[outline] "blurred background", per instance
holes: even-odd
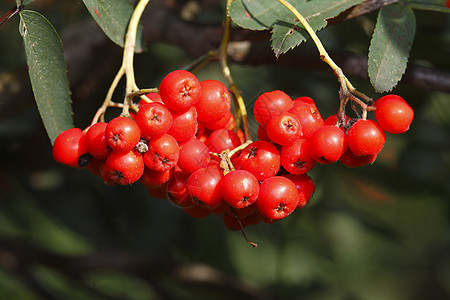
[[[246,227],[246,235],[259,246],[253,249],[239,233],[226,230],[221,218],[213,215],[202,219],[192,218],[166,200],[151,197],[142,184],[112,188],[87,171],[68,168],[53,162],[50,143],[36,107],[27,75],[27,68],[16,16],[0,26],[0,299],[16,300],[69,299],[276,299],[450,299],[450,16],[443,13],[416,11],[417,31],[405,76],[393,92],[405,98],[415,111],[415,118],[409,132],[399,136],[387,135],[386,145],[373,165],[350,170],[339,163],[314,168],[310,174],[316,185],[316,191],[307,206],[279,222]],[[156,87],[168,72],[185,66],[220,43],[225,3],[214,0],[153,0],[147,9],[143,22],[147,51],[136,56],[136,76],[139,87]],[[338,83],[332,72],[322,63],[310,41],[276,60],[271,51],[268,32],[248,32],[235,28],[232,35],[234,50],[250,40],[251,50],[248,56],[230,53],[232,74],[251,112],[255,98],[263,92],[280,89],[293,97],[312,96],[324,119],[338,110]],[[42,13],[53,25],[61,37],[65,50],[72,97],[75,126],[83,128],[89,125],[121,63],[121,49],[108,40],[93,21],[82,1],[39,0],[27,7]],[[325,46],[357,89],[377,99],[367,77],[367,53],[377,13],[373,11],[342,22],[338,20],[318,34]],[[212,63],[198,74],[199,79],[223,79],[218,64]],[[1,1],[0,9],[1,16],[15,5],[15,1]],[[257,125],[250,115],[254,139]]]

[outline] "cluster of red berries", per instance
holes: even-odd
[[[261,221],[270,222],[283,218],[307,204],[316,187],[307,173],[318,163],[329,164],[338,160],[350,167],[360,166],[374,161],[385,142],[385,131],[392,133],[402,133],[408,130],[414,112],[403,99],[394,95],[385,96],[374,102],[375,116],[378,122],[364,119],[339,121],[334,115],[324,121],[311,98],[303,97],[293,100],[282,91],[267,92],[259,96],[254,107],[254,117],[259,124],[257,141],[246,141],[241,130],[235,127],[235,119],[230,109],[231,101],[229,91],[222,82],[214,80],[206,80],[199,82],[195,75],[187,71],[178,70],[168,74],[161,82],[158,93],[147,94],[151,102],[141,101],[137,104],[138,110],[129,117],[118,116],[107,122],[97,122],[85,130],[74,128],[62,132],[56,139],[53,146],[53,156],[56,161],[77,168],[85,167],[111,185],[127,185],[140,181],[154,195],[163,195],[193,217],[205,217],[211,213],[222,216],[227,227],[231,229],[241,229],[245,226]]]

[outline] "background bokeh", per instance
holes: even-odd
[[[450,299],[450,94],[401,81],[393,92],[405,98],[416,112],[410,131],[402,135],[387,135],[386,145],[373,165],[351,170],[338,163],[328,166],[318,166],[309,173],[316,185],[316,191],[308,206],[279,222],[248,227],[245,234],[259,246],[253,249],[238,232],[226,231],[221,218],[213,215],[203,219],[194,219],[164,199],[152,198],[142,184],[112,188],[87,171],[68,168],[53,161],[50,142],[40,119],[27,77],[25,57],[18,29],[18,15],[0,26],[0,299],[17,300],[58,299],[371,299]],[[121,62],[121,48],[97,36],[98,29],[81,1],[46,0],[29,5],[49,19],[61,36],[66,50],[72,95],[75,125],[82,128],[88,126]],[[271,63],[252,64],[232,63],[231,70],[251,113],[254,99],[263,92],[281,88],[293,97],[308,96],[313,98],[324,118],[336,112],[338,107],[338,84],[331,70],[283,66]],[[450,17],[441,13],[418,11],[416,36],[409,61],[411,65],[425,67],[440,73],[447,82],[450,75]],[[182,68],[194,60],[187,44],[185,49],[160,37],[147,42],[147,51],[136,56],[136,75],[139,87],[157,87],[161,78],[174,69]],[[332,26],[318,33],[327,49],[367,56],[376,11]],[[187,19],[199,26],[219,26],[222,20],[224,4],[219,1],[173,1],[164,1],[175,14],[188,5],[195,7]],[[199,79],[223,79],[218,65],[213,63],[198,73]],[[349,78],[357,88],[372,97],[377,97],[367,79],[355,76]],[[78,53],[84,43],[96,38],[101,41],[84,53]],[[16,1],[1,1],[0,8],[2,14],[10,9]],[[76,64],[79,55],[92,57],[89,64]],[[250,115],[253,133],[256,138],[256,124]],[[313,47],[308,42],[299,47]]]

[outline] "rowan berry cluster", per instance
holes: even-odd
[[[399,96],[389,95],[376,100],[372,106],[377,122],[365,118],[351,119],[334,115],[324,120],[310,97],[301,97],[294,100],[282,91],[265,92],[257,98],[254,108],[254,116],[259,125],[257,141],[246,140],[241,129],[235,127],[235,119],[231,110],[231,95],[224,84],[215,80],[199,81],[195,75],[187,71],[178,70],[168,74],[160,83],[159,92],[147,94],[148,101],[140,100],[137,111],[130,113],[130,117],[118,116],[107,122],[97,122],[85,130],[74,128],[64,131],[56,138],[53,148],[53,156],[56,161],[77,168],[85,167],[111,185],[128,185],[139,181],[146,186],[152,195],[162,195],[194,217],[204,217],[212,213],[223,217],[226,226],[231,229],[241,229],[247,225],[262,221],[271,222],[281,219],[307,204],[316,187],[308,173],[317,163],[330,164],[339,160],[348,167],[356,167],[372,163],[385,144],[385,131],[396,134],[408,131],[414,113],[410,106]]]

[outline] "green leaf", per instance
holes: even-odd
[[[51,141],[53,143],[59,133],[65,130],[73,127],[71,101],[63,48],[61,41],[57,33],[49,21],[37,12],[28,10],[25,10],[20,13],[20,21],[19,30],[23,39],[29,72],[30,80],[37,105],[46,130]]]
[[[276,0],[234,0],[229,8],[229,14],[233,21],[240,26],[247,29],[258,30],[267,30],[273,28],[271,40],[272,40],[272,47],[276,56],[278,56],[297,46],[308,38],[308,34],[299,21],[294,20],[296,16]],[[327,19],[334,17],[352,6],[362,3],[362,0],[317,0],[313,1],[299,0],[294,0],[290,2],[308,22],[315,32],[327,26]]]
[[[377,22],[372,38],[369,50],[368,63],[368,72],[370,80],[376,91],[380,93],[390,91],[395,87],[402,77],[406,69],[410,50],[414,39],[416,26],[414,13],[410,7],[399,5],[390,5],[383,8],[379,11]]]
[[[129,21],[134,10],[133,5],[127,0],[82,0],[94,19],[104,32],[113,42],[122,47],[124,46],[126,32],[127,30]],[[144,50],[143,41],[143,33],[142,26],[139,26],[137,34],[135,52],[139,53]]]

